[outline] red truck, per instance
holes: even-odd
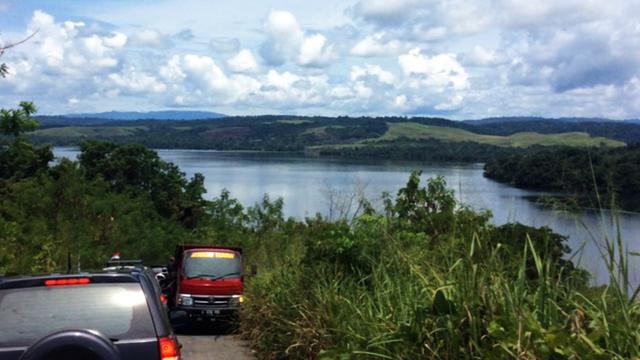
[[[206,321],[227,320],[233,316],[244,301],[244,283],[242,253],[241,248],[204,245],[177,245],[175,253],[175,262],[169,271],[174,279],[172,304],[173,310],[184,311],[188,314],[190,320],[197,321]]]

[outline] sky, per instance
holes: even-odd
[[[332,0],[312,1],[132,0],[71,1],[0,0],[0,44],[10,44],[37,32],[30,40],[5,52],[0,60],[9,66],[10,74],[0,81],[0,108],[12,108],[22,100],[34,101],[42,114],[55,114],[110,111],[207,110],[233,115],[275,114],[348,116],[436,116],[454,119],[473,119],[497,116],[596,117],[619,119],[640,118],[640,0]]]

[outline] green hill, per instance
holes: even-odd
[[[535,145],[548,146],[573,146],[578,147],[599,146],[603,145],[611,147],[618,147],[626,145],[623,142],[602,137],[595,137],[583,132],[571,132],[555,134],[542,134],[534,132],[522,132],[507,136],[487,135],[478,134],[465,130],[456,128],[426,125],[409,122],[400,122],[398,123],[388,123],[389,129],[384,135],[372,141],[389,141],[401,139],[401,138],[418,140],[425,139],[434,139],[446,142],[474,142],[492,145],[508,147],[526,147]],[[362,142],[371,142],[371,140],[366,140]]]
[[[130,136],[140,130],[146,130],[146,128],[141,126],[133,127],[118,127],[106,126],[94,127],[72,126],[66,126],[64,127],[57,127],[42,129],[36,131],[31,134],[35,136],[55,138],[65,137],[66,138],[85,138],[90,139],[98,137],[111,137]]]

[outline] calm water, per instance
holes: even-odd
[[[204,174],[208,198],[214,198],[225,188],[245,206],[251,206],[268,194],[272,198],[283,197],[285,204],[285,215],[301,218],[319,213],[330,215],[330,194],[334,194],[334,204],[343,205],[357,191],[363,191],[374,204],[380,205],[380,195],[385,191],[395,194],[407,181],[412,169],[423,169],[423,179],[434,176],[444,176],[449,186],[454,190],[458,199],[476,209],[489,209],[493,214],[493,223],[500,224],[516,221],[533,226],[548,226],[558,233],[569,236],[572,250],[585,249],[573,258],[595,275],[594,283],[603,283],[608,280],[596,245],[604,236],[615,237],[616,229],[609,212],[599,213],[591,211],[570,214],[543,208],[529,201],[527,197],[541,193],[518,189],[498,183],[483,177],[482,164],[432,164],[414,162],[380,161],[354,161],[339,159],[319,159],[300,156],[266,153],[201,151],[195,150],[158,150],[159,155],[165,160],[175,163],[189,176],[197,172]],[[634,213],[616,214],[622,237],[630,251],[640,251],[640,214]],[[76,148],[54,148],[55,156],[75,158],[78,152]],[[640,260],[632,257],[635,281],[640,280]]]

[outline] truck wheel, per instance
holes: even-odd
[[[53,333],[46,336],[39,340],[34,344],[21,356],[20,360],[51,360],[74,359],[99,360],[121,360],[119,352],[110,340],[100,333],[95,331],[87,330],[65,330]]]

